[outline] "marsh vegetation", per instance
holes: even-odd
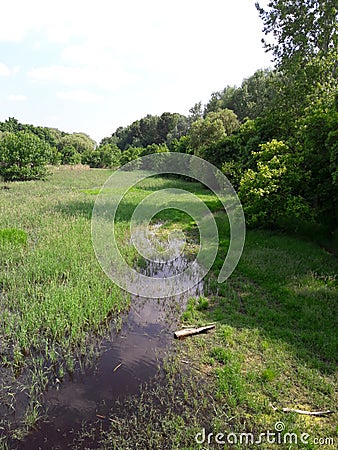
[[[201,448],[193,438],[203,427],[210,431],[261,432],[272,428],[279,419],[291,433],[308,432],[311,437],[335,436],[334,415],[320,418],[281,413],[272,408],[291,407],[308,410],[335,409],[336,330],[335,326],[337,287],[336,282],[337,262],[334,256],[308,239],[275,231],[249,230],[242,259],[230,280],[218,285],[216,278],[225,257],[229,239],[228,223],[216,198],[199,184],[181,180],[155,177],[144,181],[129,193],[119,211],[119,238],[127,258],[137,263],[137,253],[128,240],[129,226],[128,218],[142,198],[165,186],[189,190],[202,198],[214,214],[219,230],[220,248],[212,270],[205,281],[206,293],[191,296],[184,310],[177,308],[175,318],[184,324],[195,325],[216,322],[216,332],[173,343],[169,338],[171,351],[158,357],[158,369],[137,388],[133,395],[124,394],[119,401],[112,399],[106,410],[106,427],[99,419],[91,421],[73,435],[70,444],[75,448],[134,448],[137,443],[143,448]],[[3,447],[9,438],[13,449],[29,433],[34,434],[48,417],[45,391],[62,390],[74,375],[89,372],[103,353],[102,343],[115,339],[130,305],[130,298],[103,273],[95,257],[90,236],[91,213],[98,190],[111,172],[103,170],[64,170],[55,170],[48,182],[32,181],[11,183],[10,189],[1,191],[1,229],[0,238],[1,260],[1,428]],[[181,229],[192,243],[197,242],[195,225],[187,214],[168,210],[159,215],[163,235],[173,227]]]

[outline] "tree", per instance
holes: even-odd
[[[239,123],[235,114],[233,111],[225,109],[215,112],[210,112],[205,119],[199,119],[192,124],[190,132],[190,144],[195,154],[207,158],[208,148],[215,145],[223,138],[229,135],[239,127]]]
[[[192,149],[190,143],[191,139],[190,135],[185,135],[180,137],[180,139],[176,139],[172,141],[171,146],[171,151],[182,153],[186,153],[188,154],[192,153]]]
[[[140,158],[144,149],[139,147],[129,147],[128,149],[123,152],[122,151],[121,157],[121,161],[120,161],[122,166],[132,161],[136,161],[134,165],[130,166],[130,168],[135,168],[139,167],[140,163],[139,157]]]
[[[326,110],[311,108],[304,117],[298,121],[298,130],[297,139],[301,146],[304,160],[304,167],[311,175],[305,190],[304,195],[326,223],[337,223],[337,218],[338,212],[337,208],[338,194],[336,180],[337,167],[338,131],[338,112],[334,110]]]
[[[116,145],[112,146],[108,144],[100,146],[96,149],[90,152],[88,152],[82,155],[82,163],[86,164],[93,168],[107,168],[120,167],[121,151]]]
[[[337,90],[338,86],[337,73],[337,6],[335,0],[270,0],[266,8],[255,4],[264,25],[263,31],[266,37],[262,40],[267,51],[271,51],[276,67],[275,94],[271,108],[264,112],[263,122],[273,124],[275,137],[288,143],[290,156],[284,166],[288,169],[284,173],[294,173],[291,177],[280,176],[277,181],[275,172],[267,171],[264,179],[262,162],[258,162],[258,170],[254,175],[247,172],[243,183],[243,191],[249,184],[248,177],[255,181],[258,190],[259,183],[262,189],[269,185],[270,194],[265,193],[264,198],[276,206],[275,214],[283,215],[281,197],[271,191],[273,179],[285,197],[292,195],[297,199],[302,198],[316,213],[316,218],[324,224],[329,226],[336,223],[337,213],[335,206],[337,202],[336,170],[337,108]],[[298,159],[298,172],[290,170],[289,164],[296,152]],[[245,197],[251,206],[257,204],[254,198]],[[300,180],[296,187],[294,179]],[[268,184],[268,175],[272,181]]]
[[[211,112],[216,112],[223,108],[222,96],[222,92],[213,92],[209,101],[205,107],[203,116],[205,117]],[[227,86],[223,92],[225,92],[228,88]]]
[[[73,145],[66,144],[68,145],[63,146],[61,152],[60,150],[61,160],[61,164],[66,165],[71,165],[80,164],[81,162],[81,155],[76,149]]]
[[[205,116],[210,112],[216,112],[222,109],[229,109],[234,111],[240,121],[243,122],[246,118],[253,119],[258,117],[271,107],[276,94],[277,87],[276,82],[276,73],[268,69],[255,71],[251,77],[244,79],[240,87],[230,86],[226,86],[222,91],[213,93],[205,108]]]
[[[189,133],[190,127],[191,122],[190,119],[183,115],[179,115],[177,122],[173,128],[169,131],[166,137],[166,143],[168,147],[171,151],[173,149],[173,145],[172,144],[174,140],[178,140],[182,137],[187,135]]]
[[[319,98],[326,103],[332,103],[333,96],[337,89],[337,48],[338,44],[337,23],[338,11],[335,0],[289,0],[285,1],[279,0],[270,0],[266,11],[257,2],[256,6],[263,21],[264,26],[263,31],[266,36],[272,35],[274,40],[261,39],[266,49],[272,53],[276,67],[282,76],[280,86],[281,95],[278,100],[284,106],[289,105],[289,111],[290,122],[303,113],[305,108],[310,105]]]
[[[274,38],[271,43],[266,39],[261,39],[267,51],[271,51],[274,57],[274,60],[278,67],[293,65],[295,60],[298,64],[310,62],[316,55],[323,56],[336,51],[337,47],[337,14],[338,16],[337,4],[335,0],[271,0],[268,4],[269,9],[265,10],[256,2],[256,7],[262,20],[264,25],[263,32],[267,35],[272,34]],[[335,66],[338,64],[336,59]]]
[[[194,122],[191,127],[190,134],[190,144],[195,154],[202,157],[205,157],[207,148],[214,145],[218,142],[225,136],[225,132],[224,127],[220,119],[212,120],[207,117],[204,119],[200,119]]]
[[[201,101],[199,101],[199,102],[189,109],[190,116],[189,117],[191,121],[192,122],[193,122],[202,118],[203,116],[203,110]]]
[[[281,141],[273,140],[272,141],[261,145],[261,151],[253,153],[257,161],[257,170],[249,169],[243,174],[241,179],[238,193],[243,205],[246,216],[247,223],[256,226],[277,226],[294,224],[299,220],[312,220],[312,214],[311,207],[300,194],[302,185],[306,178],[302,166],[303,161],[301,156],[291,151],[288,145]]]
[[[123,151],[127,150],[130,147],[142,147],[144,148],[152,144],[165,144],[170,145],[175,138],[178,139],[187,133],[190,125],[189,119],[181,114],[165,112],[160,116],[148,115],[139,120],[135,121],[126,127],[118,127],[111,137],[105,138],[101,141],[101,144],[115,144]]]
[[[63,147],[74,147],[77,153],[81,154],[90,151],[94,150],[96,144],[87,134],[83,133],[75,133],[71,134],[68,134],[63,137],[62,138],[59,145],[59,150],[62,152]]]
[[[4,122],[0,123],[0,131],[6,132],[13,132],[13,133],[24,130],[24,125],[18,122],[18,120],[12,117],[10,117]]]
[[[48,173],[46,165],[50,162],[53,156],[52,150],[48,143],[44,142],[32,133],[22,131],[16,133],[10,132],[6,132],[2,134],[0,144],[0,175],[6,181],[14,181],[35,180],[45,178]]]
[[[157,124],[157,132],[161,143],[166,141],[168,133],[169,133],[173,130],[174,130],[178,122],[180,115],[181,114],[175,113],[164,112],[159,118]]]

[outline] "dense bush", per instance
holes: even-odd
[[[43,141],[33,134],[25,131],[20,131],[16,133],[8,132],[2,133],[0,141],[0,176],[6,181],[12,181],[35,180],[45,178],[48,173],[46,165],[52,161],[53,157],[53,150],[47,142]]]
[[[328,221],[335,222],[337,219],[336,207],[337,203],[337,187],[336,183],[338,142],[338,112],[332,109],[328,110],[312,108],[307,111],[305,116],[299,120],[297,138],[300,143],[304,157],[304,165],[306,169],[311,175],[305,189],[304,195],[322,217],[323,221]]]
[[[255,226],[274,226],[289,222],[294,223],[299,219],[312,219],[312,212],[310,206],[299,193],[306,176],[302,168],[302,158],[298,155],[290,151],[288,145],[281,141],[273,140],[265,144],[261,144],[261,151],[255,153],[254,155],[257,161],[257,166],[256,170],[248,169],[243,175],[240,181],[239,190],[239,196],[242,202],[248,224]]]
[[[81,154],[77,152],[77,150],[71,145],[65,145],[59,152],[60,157],[61,161],[61,164],[67,165],[71,165],[80,164],[81,162]]]
[[[192,124],[190,132],[190,144],[195,154],[209,160],[209,149],[217,144],[227,136],[231,135],[235,130],[239,128],[239,124],[237,117],[233,111],[226,109],[215,112],[209,112],[205,118],[197,120]]]
[[[92,151],[87,152],[82,155],[82,163],[88,165],[93,168],[114,168],[120,166],[121,156],[121,150],[117,146],[113,146],[108,144],[105,144]]]

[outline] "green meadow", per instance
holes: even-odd
[[[162,364],[159,383],[155,380],[143,387],[140,396],[128,398],[112,421],[111,429],[103,432],[93,448],[162,448],[166,449],[225,448],[214,443],[197,444],[194,436],[204,428],[215,433],[261,433],[273,429],[276,421],[282,421],[288,433],[309,433],[308,443],[296,446],[262,443],[259,448],[334,448],[328,440],[321,445],[315,443],[314,438],[332,438],[337,445],[336,413],[319,417],[283,412],[282,407],[310,411],[336,410],[337,319],[337,259],[317,244],[299,236],[265,230],[248,230],[243,254],[237,269],[225,283],[217,284],[217,275],[223,264],[229,241],[228,223],[217,199],[199,184],[181,180],[155,177],[144,181],[130,191],[118,209],[118,239],[123,248],[123,254],[130,263],[137,263],[137,254],[129,239],[129,219],[134,209],[144,197],[164,187],[174,187],[187,190],[199,196],[213,213],[218,227],[220,243],[217,257],[205,283],[208,289],[203,298],[191,298],[181,319],[182,325],[199,325],[216,322],[216,331],[175,343],[172,353]],[[0,429],[18,440],[44,419],[43,393],[53,381],[91,364],[99,352],[100,342],[107,335],[111,322],[117,330],[121,324],[121,315],[128,307],[130,298],[105,275],[96,259],[91,240],[91,215],[96,196],[112,170],[59,169],[46,181],[15,182],[0,190],[0,355],[1,359],[0,380],[1,404]],[[198,241],[196,225],[185,213],[166,210],[154,218],[162,221],[164,230],[181,229],[192,244]],[[239,444],[232,444],[229,448],[244,448]],[[249,443],[245,448],[257,448]],[[87,430],[88,442],[92,438]]]

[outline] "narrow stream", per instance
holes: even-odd
[[[203,284],[201,282],[192,289],[179,297],[173,297],[165,299],[147,299],[136,297],[132,298],[130,310],[123,319],[123,323],[120,332],[113,334],[113,339],[102,342],[102,353],[94,368],[88,370],[83,374],[74,374],[73,378],[66,380],[52,387],[44,396],[44,406],[48,408],[48,421],[39,423],[39,428],[27,436],[24,441],[17,445],[18,449],[34,450],[43,449],[61,449],[70,448],[76,433],[80,431],[84,422],[92,423],[100,419],[108,423],[108,415],[114,407],[116,401],[129,395],[138,393],[141,384],[150,380],[157,372],[163,358],[170,348],[173,338],[173,331],[177,327],[179,318],[185,307],[189,297],[203,295]],[[174,275],[189,264],[189,259],[182,255],[165,265],[154,262],[147,265],[145,272],[150,276],[161,278]]]

